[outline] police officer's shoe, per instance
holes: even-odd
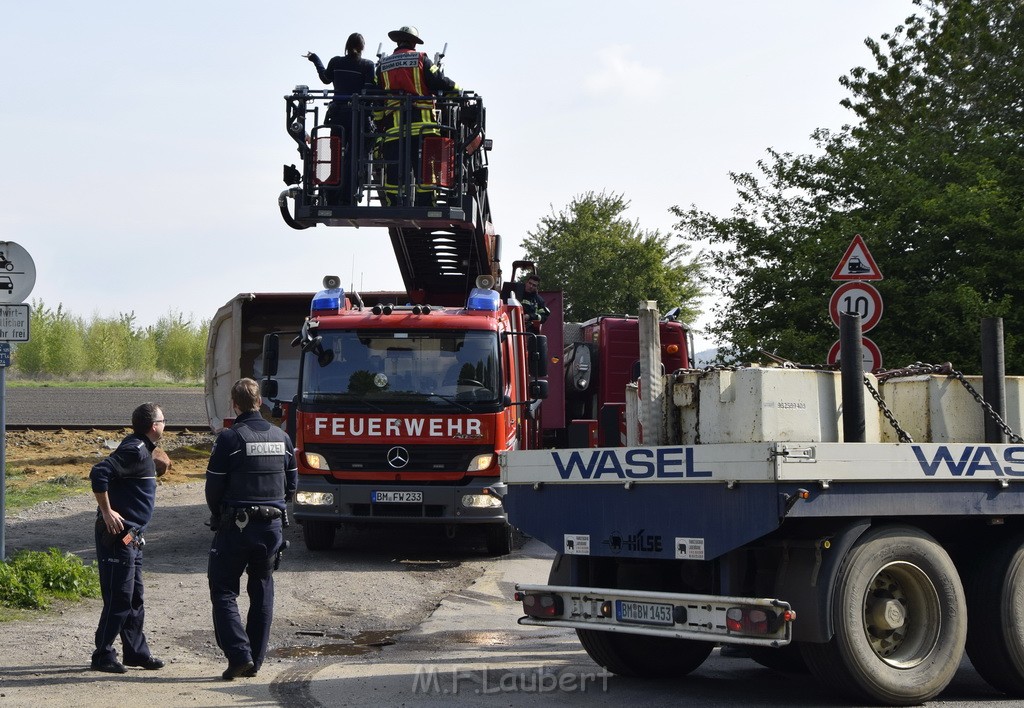
[[[255,667],[254,663],[251,661],[246,662],[246,663],[234,665],[230,663],[228,667],[222,674],[222,678],[229,681],[242,676],[246,676],[250,671],[254,671]]]
[[[258,667],[254,666],[249,670],[242,674],[243,677],[250,678],[256,677],[258,674]]]
[[[99,671],[108,673],[121,674],[127,673],[127,668],[120,662],[116,660],[112,660],[101,662],[94,661],[91,662],[91,670]]]
[[[152,655],[142,660],[134,662],[126,661],[123,663],[127,666],[138,667],[148,670],[157,670],[162,668],[166,665],[164,661]]]

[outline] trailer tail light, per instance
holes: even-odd
[[[529,616],[542,619],[560,617],[564,610],[564,604],[561,596],[553,594],[527,593],[517,591],[514,596],[515,600],[522,602],[525,614]]]
[[[314,182],[319,185],[336,185],[340,184],[342,150],[340,137],[334,136],[318,136],[314,142],[313,154],[314,164]]]
[[[726,612],[726,627],[731,632],[743,634],[765,635],[773,633],[777,630],[781,622],[789,622],[795,618],[795,613],[790,610],[785,610],[780,616],[766,609],[755,607],[733,607]]]

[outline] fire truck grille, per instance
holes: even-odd
[[[331,471],[397,471],[429,477],[429,473],[446,472],[466,472],[472,459],[478,455],[493,452],[492,448],[485,446],[419,445],[307,445],[304,451],[324,456]]]

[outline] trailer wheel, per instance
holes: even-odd
[[[978,672],[992,687],[1016,697],[1024,697],[1024,548],[1019,537],[998,546],[982,557],[972,570],[967,586],[968,622],[967,653]]]
[[[799,674],[809,674],[809,669],[800,649],[800,645],[794,641],[789,644],[776,648],[760,646],[748,646],[744,647],[750,658],[758,664],[762,666],[779,672]]]
[[[329,550],[333,547],[336,533],[336,525],[331,521],[313,520],[308,519],[303,521],[303,537],[306,548],[312,551],[320,551]]]
[[[487,526],[485,531],[486,537],[486,546],[488,555],[496,557],[507,555],[511,552],[513,543],[512,539],[513,535],[513,529],[511,525],[507,523],[500,524],[491,524]]]
[[[664,678],[684,676],[695,670],[707,659],[713,649],[714,643],[673,638],[628,634],[596,630],[576,629],[578,638],[588,654],[595,662],[618,675],[628,677],[653,678]]]
[[[850,551],[837,577],[833,601],[834,637],[826,644],[803,643],[804,661],[821,682],[849,695],[893,705],[910,705],[925,702],[943,690],[954,676],[963,654],[967,630],[966,604],[960,578],[949,555],[932,537],[912,527],[884,527],[867,532]]]

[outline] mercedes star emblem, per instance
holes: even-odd
[[[387,461],[393,468],[400,469],[407,465],[409,461],[409,456],[408,451],[403,447],[397,446],[390,449],[387,454]]]

